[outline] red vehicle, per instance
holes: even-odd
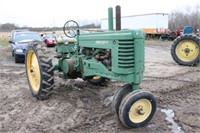
[[[44,33],[46,34],[42,34],[43,39],[45,43],[47,46],[48,47],[55,46],[56,44],[56,39],[57,35],[53,33]]]

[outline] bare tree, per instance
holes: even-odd
[[[14,30],[16,27],[16,25],[11,23],[4,23],[6,24],[1,24],[0,27],[0,31],[6,32],[9,31]]]
[[[169,18],[169,29],[173,31],[174,30],[178,29],[182,29],[186,26],[191,26],[193,27],[193,31],[196,32],[198,28],[199,30],[200,28],[200,5],[196,5],[196,6],[192,8],[190,7],[186,7],[186,9],[182,11],[180,10],[175,10],[170,13]]]

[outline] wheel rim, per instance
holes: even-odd
[[[96,80],[98,80],[102,77],[98,76],[95,76],[91,79]]]
[[[33,50],[29,50],[28,52],[27,59],[27,66],[28,78],[32,89],[37,92],[38,91],[40,87],[41,77],[40,73],[40,69],[37,57],[34,51]]]
[[[149,116],[152,110],[152,105],[150,101],[146,99],[141,99],[137,101],[131,106],[131,107],[129,111],[129,119],[134,123],[140,123],[146,120]]]
[[[199,53],[199,48],[196,42],[195,42],[191,40],[184,40],[180,42],[177,46],[176,50],[176,54],[180,60],[187,62],[192,61],[197,58],[197,57]]]

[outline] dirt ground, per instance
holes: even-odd
[[[127,133],[131,132],[144,133],[166,133],[170,132],[179,133],[183,133],[200,132],[200,67],[186,67],[177,65],[172,58],[170,52],[171,41],[161,41],[147,40],[145,48],[145,66],[144,79],[141,85],[142,90],[147,90],[153,93],[157,100],[158,104],[157,112],[151,121],[144,127],[136,129],[130,129],[123,126],[111,108],[111,99],[112,101],[114,91],[124,85],[124,83],[116,81],[109,81],[106,86],[94,86],[82,80],[64,80],[58,77],[55,77],[55,86],[50,99],[40,101],[32,97],[29,88],[26,77],[25,68],[25,64],[15,64],[9,47],[4,46],[0,46],[0,132],[6,132],[31,133],[35,132],[39,133],[46,132],[54,133],[69,132],[110,132],[122,132]]]

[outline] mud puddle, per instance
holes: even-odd
[[[164,112],[166,116],[166,120],[172,124],[168,127],[172,129],[171,132],[174,133],[185,133],[181,128],[174,120],[175,119],[173,119],[175,114],[173,110],[171,109],[161,109],[161,112]]]

